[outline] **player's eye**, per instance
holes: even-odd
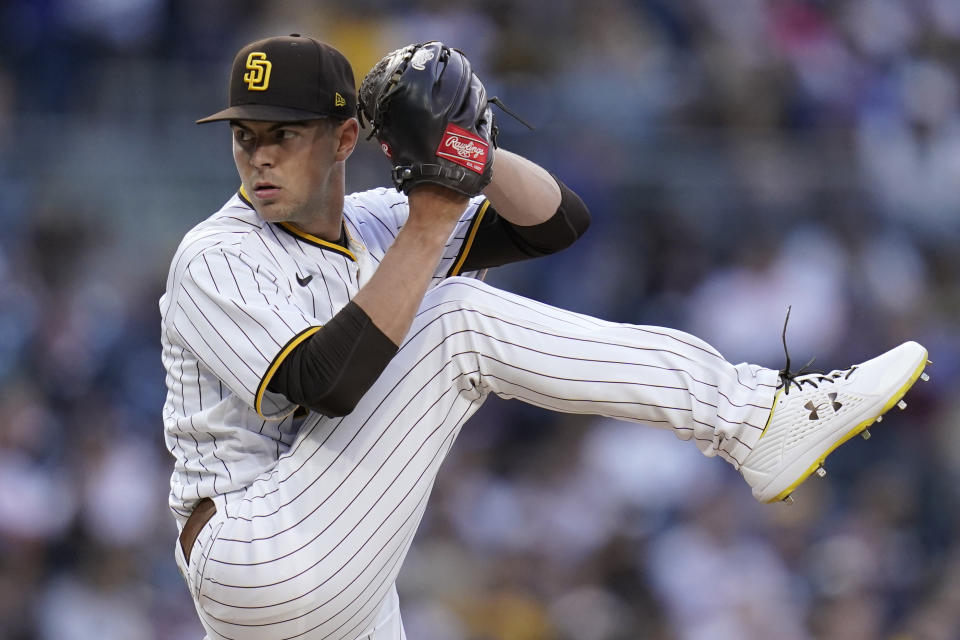
[[[234,130],[235,139],[239,142],[244,143],[248,142],[252,139],[252,135],[249,131],[242,129],[238,128]]]
[[[278,129],[277,132],[277,140],[288,140],[292,139],[298,135],[296,131],[292,129]]]

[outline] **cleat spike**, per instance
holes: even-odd
[[[926,382],[929,381],[929,376],[928,374],[924,372],[925,373],[921,373],[920,377],[922,381]]]
[[[897,405],[901,410],[905,410],[907,408],[907,404],[904,400],[900,400],[897,404]]]
[[[783,498],[782,502],[788,505],[792,506],[795,502],[792,496],[793,495],[788,495],[784,498]]]
[[[824,478],[827,474],[826,470],[822,465],[816,469],[816,473],[819,477]]]
[[[871,436],[871,434],[869,430],[865,430],[861,433],[861,437],[865,440],[869,440]]]
[[[880,423],[878,422],[882,422],[883,418],[883,416],[881,415],[876,418],[875,422]]]

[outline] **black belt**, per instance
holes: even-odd
[[[199,533],[216,512],[216,508],[214,502],[209,498],[203,498],[198,502],[190,516],[188,518],[179,536],[179,542],[186,561],[189,564],[191,552]]]

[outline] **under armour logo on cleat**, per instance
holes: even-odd
[[[296,279],[299,285],[305,287],[311,282],[313,278],[312,274],[302,278],[299,274],[296,274]]]
[[[828,394],[834,410],[836,412],[843,406],[842,403],[837,402],[836,398],[838,393],[832,392]]]
[[[803,407],[809,411],[810,411],[809,420],[818,420],[820,417],[818,412],[823,410],[826,406],[826,403],[815,404],[811,401],[808,401]],[[844,405],[837,401],[837,393],[832,392],[828,394],[828,396],[831,405],[835,413]]]

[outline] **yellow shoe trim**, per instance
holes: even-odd
[[[776,392],[767,421],[758,439],[762,439],[772,421],[772,419],[779,397],[783,393],[786,386],[783,386]]]
[[[919,378],[928,363],[926,351],[921,363],[908,380],[891,398],[883,407],[877,415],[857,425],[835,443],[787,488],[766,503],[772,503],[784,500],[788,496],[818,468],[823,464],[827,456],[842,444],[863,431],[898,403]]]

